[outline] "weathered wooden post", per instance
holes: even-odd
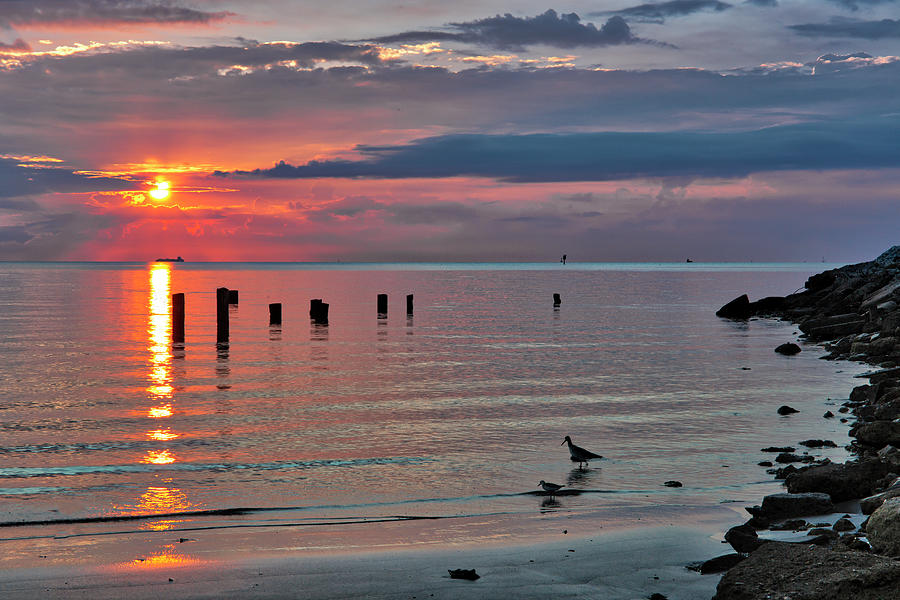
[[[232,289],[228,291],[228,304],[232,304],[236,305],[239,304],[239,294],[238,290]]]
[[[228,306],[229,292],[228,288],[217,288],[217,343],[228,342],[229,338],[229,321]]]
[[[413,307],[414,295],[409,293],[406,297],[406,305],[407,315],[413,315]]]
[[[316,324],[328,324],[328,312],[329,304],[323,302],[322,299],[310,299],[310,317]]]
[[[280,325],[282,322],[282,303],[269,303],[269,325]]]
[[[388,294],[378,294],[377,299],[377,310],[379,317],[386,318],[388,310]]]
[[[561,304],[561,297],[559,293],[554,293],[553,296],[553,306],[558,308]]]
[[[185,335],[184,325],[185,317],[185,293],[177,293],[172,295],[172,338],[174,343],[184,343]]]

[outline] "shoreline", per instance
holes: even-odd
[[[790,597],[796,600],[822,600],[851,597],[862,599],[893,597],[900,582],[900,563],[894,560],[900,555],[900,449],[900,311],[900,246],[894,246],[872,261],[829,270],[810,277],[802,290],[785,297],[768,297],[751,303],[745,294],[722,307],[716,316],[740,321],[755,317],[773,317],[799,325],[803,341],[821,346],[831,353],[822,358],[848,360],[873,366],[875,370],[855,376],[870,382],[855,387],[836,415],[828,410],[822,417],[851,423],[850,458],[844,464],[823,460],[804,461],[811,464],[795,466],[803,457],[793,454],[797,448],[781,448],[778,462],[785,465],[768,470],[784,483],[787,493],[766,496],[759,507],[747,508],[752,518],[724,534],[735,553],[717,559],[728,567],[712,600],[760,600],[773,597]],[[801,347],[789,342],[774,351],[788,356],[801,351]],[[813,448],[828,440],[810,440],[798,443]],[[778,412],[788,416],[793,409],[786,406]],[[835,508],[849,508],[846,513]]]
[[[463,598],[514,597],[527,599],[600,597],[626,600],[660,594],[672,600],[690,600],[712,595],[718,578],[687,570],[684,563],[701,559],[722,547],[714,533],[734,520],[735,507],[721,506],[700,514],[690,507],[660,515],[639,527],[610,527],[591,532],[592,520],[579,521],[561,515],[551,520],[556,532],[532,539],[522,536],[479,543],[403,544],[415,536],[416,523],[399,523],[392,528],[393,543],[359,549],[310,548],[302,533],[286,527],[263,531],[218,530],[179,539],[176,532],[154,531],[89,539],[67,538],[35,541],[21,551],[34,557],[31,552],[43,547],[43,563],[27,557],[29,566],[0,570],[0,588],[9,599],[85,597],[95,599],[128,597],[134,599],[166,597],[186,599],[207,598]],[[449,579],[449,569],[475,569],[481,579],[474,582]],[[490,528],[483,519],[471,518],[468,527]],[[87,544],[90,560],[79,554]],[[368,532],[357,529],[360,542]],[[694,523],[686,523],[685,515],[692,515]],[[379,528],[368,533],[384,534]]]

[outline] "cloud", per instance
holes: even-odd
[[[3,0],[0,4],[0,28],[44,26],[45,25],[58,26],[156,24],[177,24],[182,23],[203,24],[224,19],[234,14],[227,12],[209,12],[188,8],[175,1],[167,0]]]
[[[593,13],[591,15],[616,15],[639,21],[661,23],[667,18],[684,16],[702,11],[709,10],[720,12],[730,9],[733,5],[715,0],[671,0],[666,2],[656,3],[646,3],[619,10]]]
[[[0,199],[52,193],[104,191],[116,191],[133,189],[135,184],[122,179],[105,177],[93,177],[78,173],[68,168],[43,166],[38,167],[20,163],[17,159],[0,158],[0,180],[4,184],[0,188]],[[12,207],[23,208],[21,204],[7,204],[8,208]]]
[[[10,44],[0,42],[0,55],[4,54],[13,53],[17,54],[31,51],[30,45],[21,38],[18,38]]]
[[[873,5],[891,3],[896,0],[832,0],[832,1],[842,5],[849,9],[854,11],[859,10],[860,7],[865,6],[871,6]]]
[[[482,45],[504,50],[518,50],[535,45],[547,45],[561,48],[596,47],[643,42],[647,41],[634,36],[625,20],[617,16],[612,17],[598,29],[593,23],[582,23],[577,13],[559,14],[551,8],[544,13],[533,17],[518,17],[508,14],[466,22],[450,23],[447,27],[452,31],[410,31],[369,40],[378,43],[402,43],[436,41],[455,41]]]
[[[867,21],[838,17],[834,17],[825,23],[802,24],[787,26],[801,35],[812,37],[844,37],[868,39],[872,40],[890,38],[900,38],[900,20],[885,19],[872,21]]]
[[[753,131],[722,133],[666,132],[503,135],[450,135],[425,138],[404,145],[358,147],[362,160],[315,160],[296,166],[281,161],[271,168],[215,174],[219,176],[281,178],[443,178],[463,176],[487,177],[512,182],[593,181],[675,177],[731,178],[764,171],[900,167],[900,151],[895,144],[900,132],[900,117],[853,121],[836,121],[773,127]]]

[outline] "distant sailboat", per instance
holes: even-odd
[[[692,259],[688,258],[686,259],[686,263],[693,263],[694,261]]]
[[[159,258],[154,262],[184,262],[184,259],[180,256],[176,257],[178,258]]]

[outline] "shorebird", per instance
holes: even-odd
[[[592,459],[599,459],[604,458],[601,456],[578,446],[573,444],[570,437],[567,435],[564,440],[560,445],[567,444],[570,454],[570,460],[574,462],[578,462],[580,467]]]
[[[542,480],[538,483],[543,489],[544,491],[548,492],[552,495],[559,490],[565,486],[562,485],[546,482]]]

